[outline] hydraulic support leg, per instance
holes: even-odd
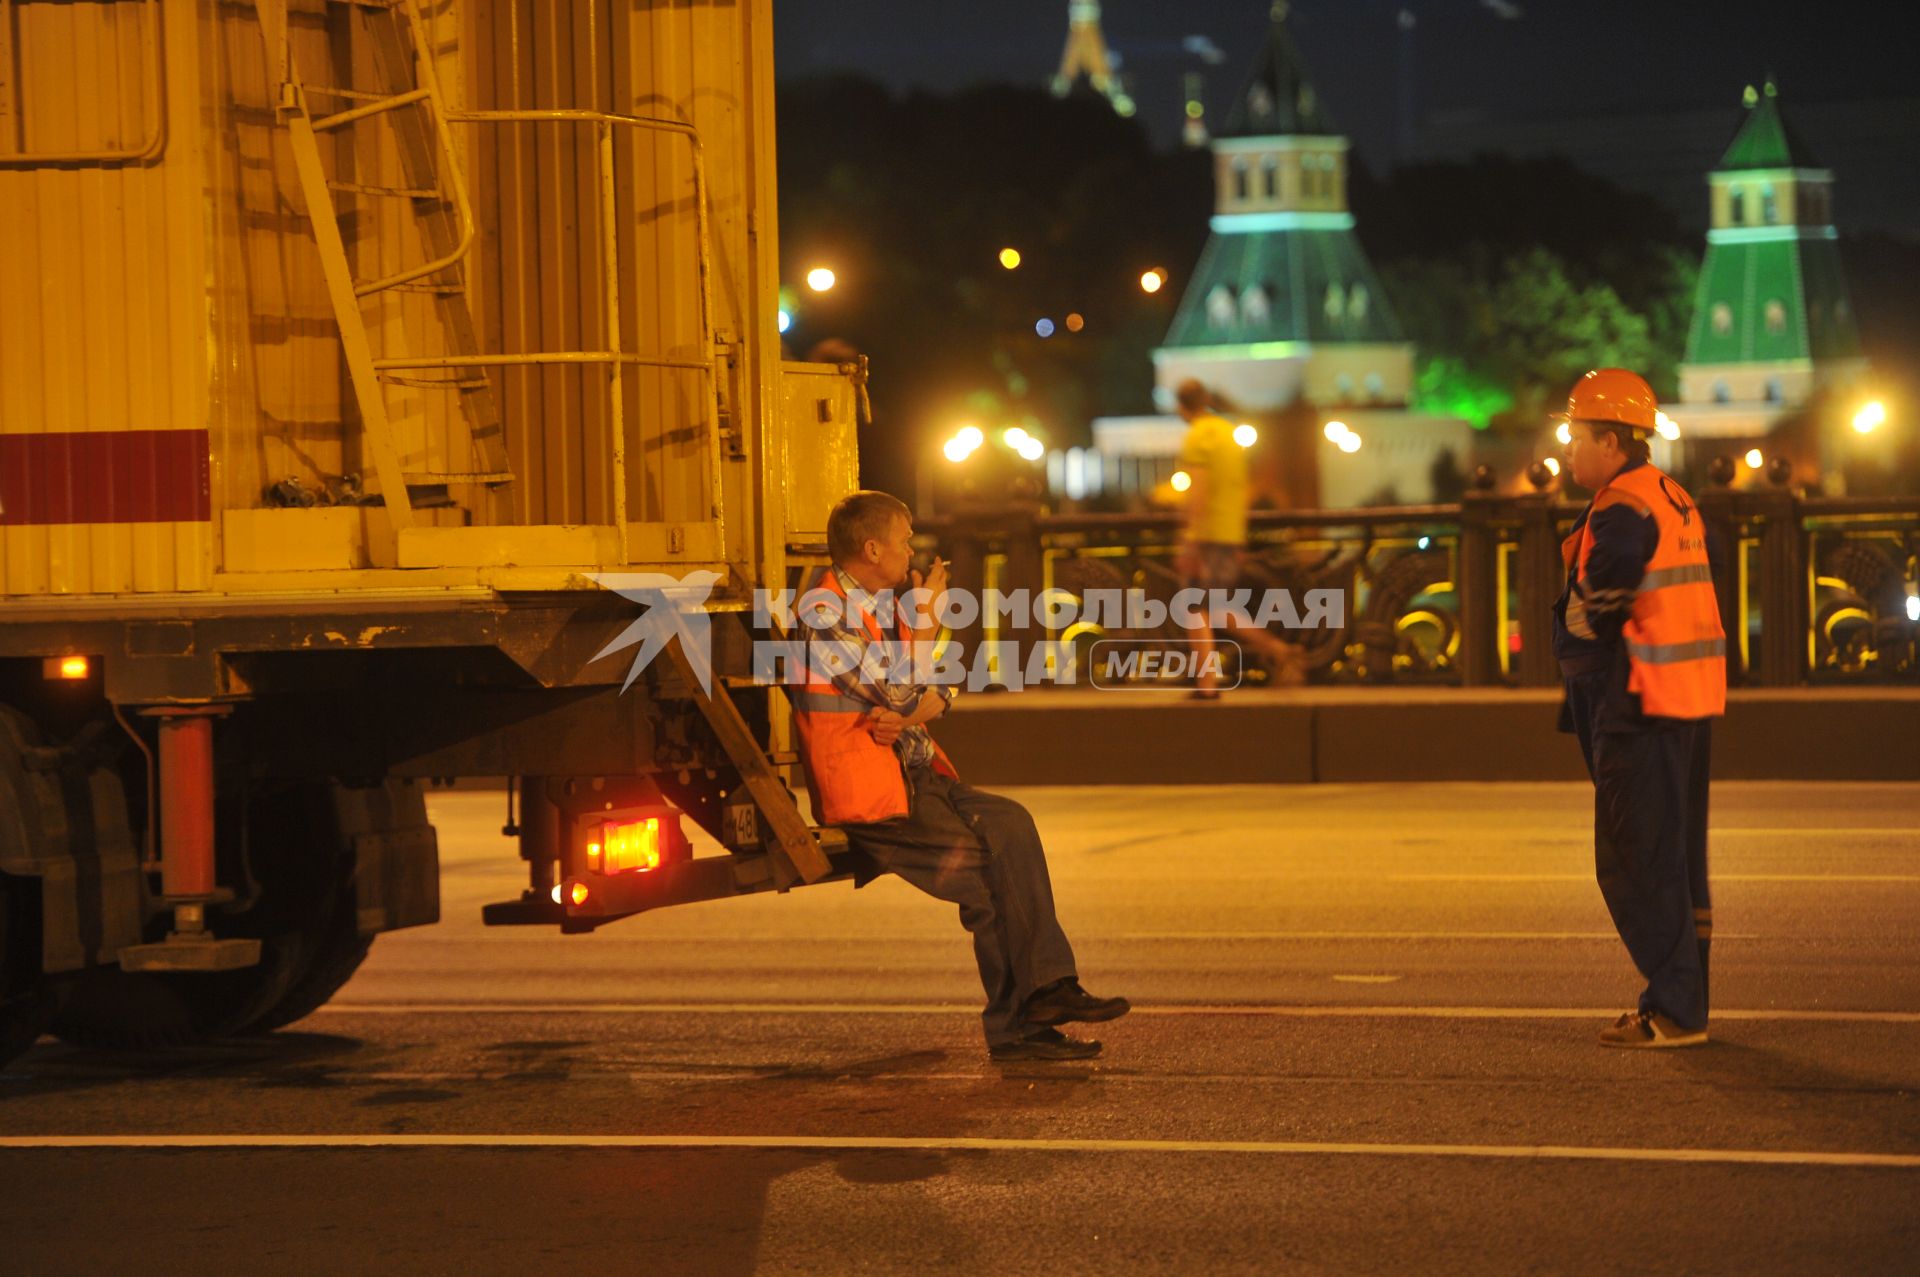
[[[223,706],[157,708],[146,713],[159,721],[158,800],[162,897],[174,910],[173,927],[165,941],[122,948],[120,963],[125,970],[194,971],[228,970],[258,963],[261,946],[257,939],[218,939],[207,928],[206,905],[223,897],[216,878],[214,809],[215,781],[213,731],[215,718],[226,712]]]

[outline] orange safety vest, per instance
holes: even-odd
[[[876,706],[842,692],[815,660],[806,661],[805,686],[792,696],[802,758],[807,770],[816,818],[823,825],[875,822],[908,815],[909,800],[905,770],[893,747],[877,743],[866,728],[866,714]],[[815,588],[828,590],[844,602],[846,595],[835,570],[829,566]],[[872,642],[885,643],[885,634],[874,615],[862,610],[860,621]],[[957,771],[936,742],[933,768],[957,779]],[[906,651],[911,651],[912,631],[902,616],[897,631]]]
[[[1563,558],[1583,576],[1593,547],[1592,516],[1613,505],[1626,505],[1656,520],[1658,542],[1631,605],[1624,633],[1630,665],[1629,690],[1640,697],[1644,714],[1694,720],[1724,714],[1726,697],[1725,639],[1707,555],[1704,523],[1691,497],[1671,478],[1648,464],[1620,472],[1595,495],[1580,531],[1563,541]]]

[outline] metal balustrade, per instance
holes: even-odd
[[[1560,680],[1551,649],[1551,606],[1565,579],[1560,545],[1583,506],[1552,495],[1473,493],[1457,504],[1252,513],[1242,589],[1289,589],[1297,602],[1309,588],[1346,591],[1344,626],[1274,634],[1299,643],[1313,682],[1549,686]],[[1790,687],[1808,684],[1919,685],[1920,497],[1830,499],[1779,488],[1756,490],[1715,487],[1698,495],[1715,552],[1715,579],[1729,641],[1729,679],[1735,686]],[[1050,513],[1035,503],[977,504],[917,523],[920,540],[952,564],[952,586],[978,592],[1059,589],[1082,600],[1089,591],[1137,589],[1166,602],[1181,585],[1174,567],[1179,515]],[[970,651],[982,641],[1102,637],[1173,641],[1186,635],[1172,620],[1144,632],[1089,626],[1083,617],[1054,631],[986,617],[954,635]]]

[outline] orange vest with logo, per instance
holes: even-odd
[[[1707,554],[1704,522],[1689,495],[1670,477],[1647,464],[1619,473],[1595,495],[1582,529],[1563,543],[1563,557],[1584,576],[1593,545],[1592,516],[1613,505],[1626,505],[1654,519],[1659,532],[1656,548],[1633,600],[1623,633],[1630,664],[1629,690],[1640,697],[1644,714],[1694,720],[1724,714],[1726,697],[1725,640]]]
[[[809,652],[805,686],[792,697],[801,755],[808,774],[816,818],[823,825],[877,822],[909,814],[906,773],[893,747],[876,742],[867,729],[866,715],[876,707],[869,702],[843,693]],[[843,607],[847,596],[831,566],[814,588],[832,593]],[[886,643],[886,634],[875,617],[862,610],[860,624],[873,643]],[[933,768],[957,779],[957,772],[936,742]],[[912,652],[913,633],[903,617],[899,617],[898,632],[904,651]]]

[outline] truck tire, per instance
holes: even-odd
[[[209,909],[209,925],[217,935],[253,937],[263,942],[260,964],[235,971],[205,974],[135,973],[112,967],[93,968],[80,975],[62,997],[51,1027],[56,1036],[75,1045],[114,1050],[160,1050],[237,1034],[257,1026],[302,988],[307,977],[326,963],[342,925],[353,930],[351,854],[338,832],[330,782],[302,781],[250,789],[244,809],[250,868],[257,889],[250,907],[238,913]],[[227,819],[226,828],[243,813],[237,802]]]
[[[39,959],[37,881],[0,873],[0,1068],[28,1049],[47,1028],[53,1011],[50,983],[41,972]]]
[[[281,999],[250,1026],[250,1032],[270,1032],[299,1021],[325,1005],[354,974],[369,954],[374,936],[358,934],[349,915],[347,926],[337,929],[324,943],[305,973]]]

